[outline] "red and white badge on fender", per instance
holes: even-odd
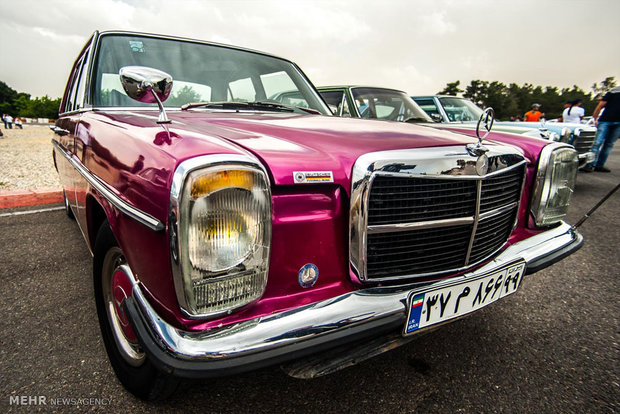
[[[333,175],[333,171],[294,171],[293,173],[294,183],[303,183],[326,182],[334,182]]]
[[[410,334],[417,330],[470,313],[513,293],[518,289],[524,274],[525,265],[522,261],[476,278],[442,288],[420,293],[412,292],[409,297],[408,316],[405,328],[404,335]]]

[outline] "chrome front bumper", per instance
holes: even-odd
[[[526,273],[533,273],[558,261],[581,247],[584,239],[566,223],[508,247],[493,260],[479,269],[461,276],[431,283],[392,287],[371,288],[348,293],[328,300],[206,332],[186,332],[172,326],[160,317],[146,299],[127,265],[122,268],[133,285],[133,295],[125,300],[124,304],[132,325],[144,349],[158,368],[180,377],[211,377],[238,373],[294,359],[349,342],[384,332],[402,330],[406,319],[407,297],[413,291],[441,287],[459,280],[474,278],[518,260],[526,261]]]
[[[578,158],[579,160],[579,166],[582,166],[586,164],[590,163],[594,161],[596,157],[595,153],[591,152],[587,152],[585,153],[579,154]]]

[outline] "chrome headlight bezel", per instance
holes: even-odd
[[[570,197],[574,189],[578,167],[578,153],[571,145],[560,143],[551,143],[543,148],[540,155],[530,210],[537,226],[542,227],[553,225],[559,222],[565,217],[570,201]],[[556,206],[549,206],[556,201],[556,197],[560,197],[561,204]],[[565,200],[561,201],[563,196]]]
[[[561,132],[561,134],[560,141],[564,143],[570,143],[572,134],[573,134],[570,128],[564,127]],[[575,130],[577,136],[579,134],[578,130]]]
[[[174,174],[170,192],[169,225],[170,255],[176,296],[183,315],[193,319],[214,317],[225,314],[258,300],[264,292],[266,285],[269,268],[269,255],[271,240],[272,212],[272,202],[269,176],[259,161],[249,156],[230,154],[214,154],[189,159],[179,164]],[[208,269],[196,266],[190,259],[190,233],[191,221],[196,218],[195,209],[202,208],[208,214],[208,198],[220,196],[228,190],[233,190],[230,196],[234,198],[236,193],[244,193],[245,198],[251,198],[259,204],[261,230],[260,240],[253,244],[252,249],[234,261],[228,262],[227,266]],[[203,177],[227,175],[235,172],[252,176],[259,188],[241,188],[238,183],[224,180],[216,189],[195,197],[191,192]],[[202,306],[196,297],[210,290],[218,293],[218,300],[227,303],[215,306]],[[219,297],[225,289],[219,284],[240,290],[247,289],[252,285],[251,294],[238,296],[236,300]],[[229,219],[240,212],[228,210]],[[217,289],[206,287],[210,284],[218,285]],[[196,279],[196,273],[203,273],[202,278]],[[204,287],[202,293],[195,290],[200,286]],[[236,208],[242,203],[234,203]],[[207,201],[203,203],[198,203],[202,199]],[[194,242],[193,249],[198,245]]]

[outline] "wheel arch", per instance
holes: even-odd
[[[98,232],[103,222],[107,220],[114,234],[114,227],[115,221],[112,207],[103,199],[101,201],[92,194],[88,194],[86,198],[86,202],[85,204],[86,208],[88,243],[92,252],[94,253],[95,243]]]

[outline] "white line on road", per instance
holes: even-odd
[[[55,207],[51,208],[34,210],[22,211],[8,213],[4,213],[0,214],[0,217],[4,217],[20,215],[31,214],[43,212],[62,210],[66,207],[62,206],[60,207]]]

